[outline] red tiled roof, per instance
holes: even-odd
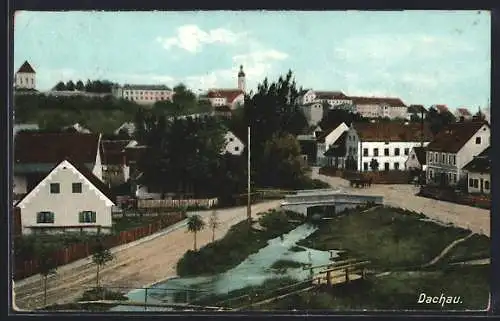
[[[472,161],[465,165],[463,169],[469,171],[467,172],[486,173],[490,173],[491,171],[491,147],[488,147],[482,152],[478,155],[474,157]]]
[[[20,73],[35,73],[34,69],[32,67],[28,62],[29,61],[25,61],[18,70],[17,72]]]
[[[468,122],[454,123],[450,124],[440,131],[430,143],[427,147],[427,150],[432,151],[455,153],[459,151],[479,130],[482,126],[488,124],[484,122],[475,121],[473,122]]]
[[[354,128],[357,132],[361,140],[367,142],[369,141],[374,142],[418,142],[423,138],[421,137],[422,129],[421,124],[416,123],[402,124],[404,123],[378,122],[376,123],[357,123],[353,124]],[[432,141],[432,133],[428,124],[424,124],[423,137],[424,142]]]
[[[386,104],[392,107],[404,107],[406,106],[403,101],[399,98],[389,97],[363,97],[351,96],[353,97],[348,97],[353,100],[354,104]]]
[[[125,146],[131,141],[127,140],[101,140],[101,159],[103,165],[119,165],[123,164],[123,158],[125,155],[125,150],[124,152]]]
[[[470,116],[472,115],[467,108],[457,108],[457,113],[462,116]]]
[[[16,143],[14,146],[14,163],[19,164],[50,163],[55,165],[66,158],[70,158],[78,163],[85,164],[91,163],[94,164],[96,159],[99,141],[99,134],[71,133],[48,133],[26,132],[19,132],[16,137]]]
[[[240,95],[245,93],[242,90],[238,89],[212,89],[208,91],[207,97],[210,98],[226,98],[227,103],[231,103]]]
[[[315,95],[317,99],[349,99],[343,92],[339,91],[315,91]]]

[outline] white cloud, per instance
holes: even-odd
[[[245,36],[245,33],[235,33],[227,29],[222,28],[218,28],[206,31],[201,29],[195,25],[185,25],[177,28],[177,35],[173,37],[157,37],[157,42],[161,43],[165,49],[169,50],[173,47],[178,47],[192,53],[199,52],[203,44],[221,43],[224,44],[234,44]]]

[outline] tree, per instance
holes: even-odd
[[[96,244],[93,249],[92,257],[92,261],[96,264],[96,289],[100,289],[100,279],[99,277],[100,269],[106,265],[109,261],[113,260],[114,257],[109,248],[106,247],[103,243],[101,239],[98,239]]]
[[[70,91],[74,91],[75,89],[75,85],[72,80],[71,80],[67,82],[66,85],[66,90]]]
[[[370,167],[372,171],[378,171],[379,167],[379,163],[375,158],[372,158],[371,162],[370,160]]]
[[[205,226],[205,222],[203,221],[199,215],[193,215],[188,218],[188,219],[187,225],[188,231],[194,234],[194,249],[196,252],[197,248],[197,232],[201,231]]]
[[[434,135],[441,131],[443,128],[452,123],[455,122],[455,118],[453,114],[452,114],[448,111],[442,112],[438,112],[434,107],[430,107],[428,112],[426,116],[426,121],[430,124],[430,128],[432,132]]]
[[[64,82],[61,81],[57,83],[55,87],[54,87],[56,91],[65,91],[66,89],[66,84],[65,86]]]
[[[209,220],[209,225],[212,230],[212,242],[214,242],[215,238],[215,231],[219,226],[220,224],[216,209],[215,208],[212,212],[212,213]]]
[[[56,274],[57,266],[55,261],[53,258],[53,248],[47,246],[42,242],[38,247],[36,257],[37,255],[40,271],[40,275],[42,276],[44,285],[44,306],[48,305],[47,304],[47,280],[49,275]]]
[[[83,82],[80,80],[78,80],[75,86],[76,90],[80,91],[84,91],[85,90],[85,86]]]

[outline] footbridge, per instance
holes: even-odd
[[[335,213],[341,212],[345,209],[354,208],[358,206],[362,206],[367,204],[382,205],[383,203],[383,196],[348,194],[339,189],[323,189],[319,190],[301,190],[292,195],[287,195],[281,205],[281,209],[297,212],[306,215],[308,214],[308,209],[318,207],[327,207]]]

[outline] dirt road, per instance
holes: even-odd
[[[113,249],[116,258],[101,270],[101,284],[105,286],[114,286],[127,287],[131,290],[135,288],[146,286],[176,275],[176,264],[186,251],[193,248],[193,235],[187,232],[185,220],[166,231],[161,232],[151,237]],[[87,288],[95,285],[96,275],[96,268],[89,257],[72,263],[59,268],[56,275],[49,277],[48,283],[47,300],[47,305],[74,302]],[[18,308],[29,310],[43,306],[43,284],[39,275],[36,275],[15,283],[16,304]],[[220,226],[216,231],[216,239],[223,237],[230,227],[246,218],[246,207],[218,210]],[[279,206],[282,200],[275,200],[252,205],[252,215]],[[211,242],[212,232],[209,227],[197,234],[197,242],[199,247]],[[196,212],[207,222],[212,211]]]
[[[334,187],[340,187],[344,192],[357,194],[372,195],[379,195],[384,197],[384,204],[395,207],[398,207],[421,213],[434,220],[444,223],[452,223],[456,226],[468,229],[476,233],[482,234],[490,236],[490,211],[483,209],[421,197],[414,195],[418,192],[418,188],[412,185],[380,185],[376,184],[366,188],[351,188],[348,181],[338,177],[332,177],[318,174],[318,168],[313,168],[312,177],[329,183]]]

